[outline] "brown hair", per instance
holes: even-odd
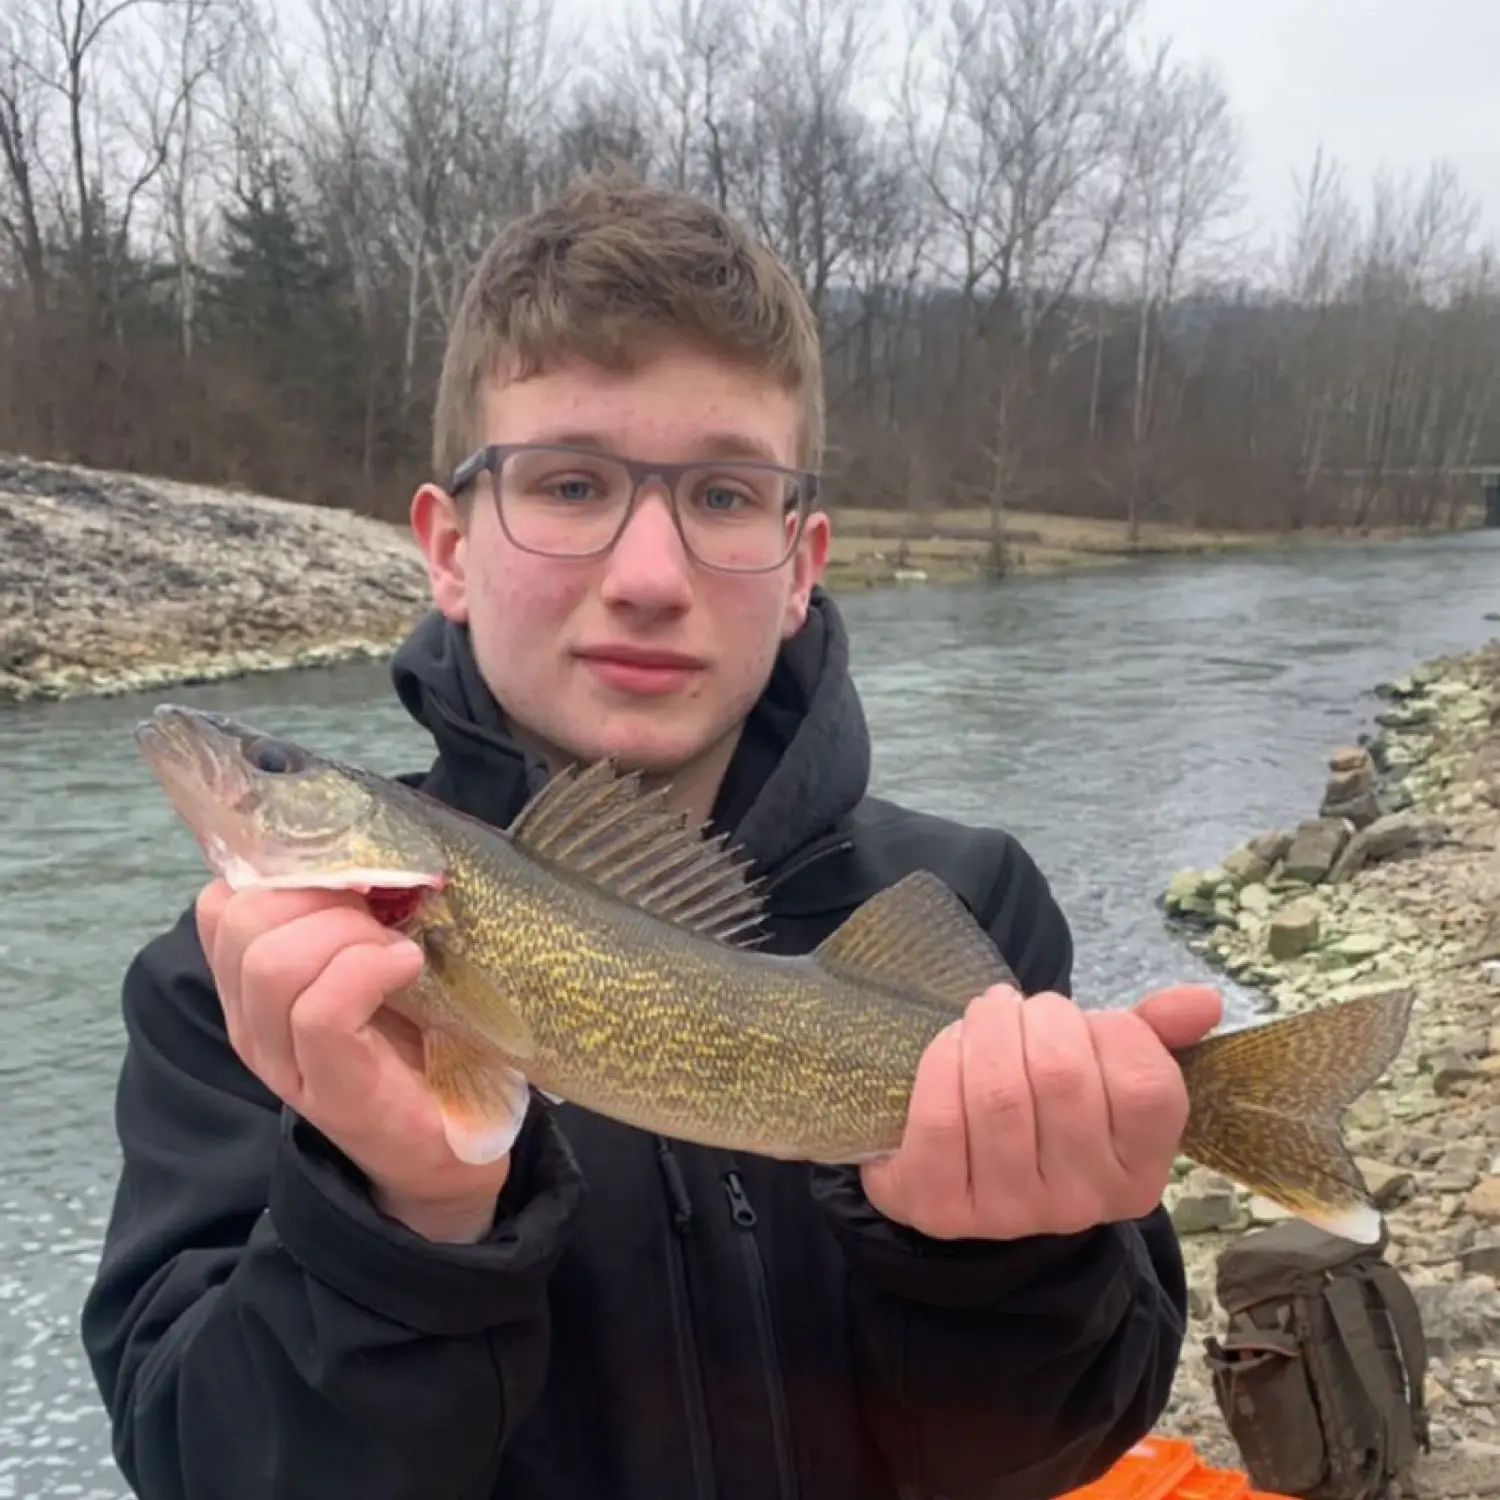
[[[796,396],[803,411],[800,462],[813,469],[821,462],[825,423],[821,355],[816,321],[805,296],[787,266],[733,217],[693,195],[644,182],[627,168],[612,164],[574,177],[554,200],[507,225],[489,245],[465,289],[448,340],[434,409],[432,462],[441,485],[478,444],[482,386],[495,375],[522,379],[569,355],[615,370],[627,370],[655,347],[680,339],[763,371]]]

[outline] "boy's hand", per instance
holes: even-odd
[[[382,1008],[386,999],[420,975],[423,956],[411,941],[379,925],[356,894],[313,890],[251,890],[235,893],[217,879],[204,888],[195,907],[200,937],[216,981],[231,1044],[245,1064],[275,1094],[329,1138],[367,1175],[377,1208],[430,1240],[475,1241],[487,1233],[509,1169],[509,1156],[479,1167],[459,1161],[448,1147],[436,1103],[425,1083],[420,1035],[403,1017]]]
[[[895,1155],[861,1169],[866,1194],[878,1211],[931,1237],[1005,1240],[1036,1235],[1077,1233],[1099,1224],[1142,1217],[1156,1208],[1165,1191],[1189,1109],[1184,1083],[1171,1051],[1201,1039],[1219,1022],[1223,1005],[1215,989],[1199,986],[1174,987],[1151,995],[1132,1010],[1085,1012],[1063,996],[1045,992],[1024,1000],[1012,988],[996,986],[974,1000],[961,1020],[935,1037],[919,1065],[902,1146]]]

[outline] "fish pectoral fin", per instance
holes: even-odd
[[[668,787],[643,792],[638,774],[621,774],[613,760],[601,760],[585,768],[560,771],[522,810],[507,833],[516,846],[537,859],[590,884],[602,892],[688,930],[726,942],[744,942],[763,916],[763,898],[748,874],[748,862],[727,849],[723,835],[707,837],[667,804]]]
[[[430,1029],[423,1032],[424,1064],[427,1083],[438,1102],[447,1141],[455,1156],[467,1163],[479,1165],[496,1161],[510,1150],[520,1132],[531,1094],[526,1078],[499,1055],[446,1030]]]
[[[1214,1036],[1176,1053],[1190,1100],[1189,1120],[1181,1143],[1182,1152],[1314,1224],[1358,1243],[1376,1243],[1382,1219],[1340,1131],[1342,1113],[1388,1069],[1405,1039],[1413,1001],[1410,990],[1395,990],[1326,1006]]]
[[[940,877],[926,870],[916,870],[866,901],[814,950],[814,958],[824,966],[855,980],[866,978],[909,987],[960,1010],[987,988],[1002,983],[1020,986],[993,941],[960,898]]]
[[[499,992],[486,975],[463,954],[442,927],[433,927],[422,933],[421,942],[427,965],[426,982],[435,982],[446,995],[445,1004],[465,1017],[467,1024],[510,1057],[523,1063],[534,1054],[535,1044],[529,1028],[520,1013]]]

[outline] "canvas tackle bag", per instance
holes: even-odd
[[[1427,1351],[1419,1310],[1409,1287],[1377,1246],[1358,1245],[1294,1219],[1246,1236],[1218,1259],[1217,1297],[1228,1318],[1224,1336],[1205,1340],[1216,1400],[1256,1488],[1308,1500],[1376,1500],[1400,1490],[1391,1488],[1429,1441],[1424,1397]]]

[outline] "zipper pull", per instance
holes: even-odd
[[[747,1229],[754,1227],[758,1220],[755,1210],[745,1190],[738,1172],[731,1170],[724,1177],[725,1188],[733,1221],[737,1226]]]
[[[679,1235],[686,1235],[693,1223],[693,1207],[680,1166],[667,1141],[658,1136],[655,1143],[659,1166],[672,1210],[673,1225]]]

